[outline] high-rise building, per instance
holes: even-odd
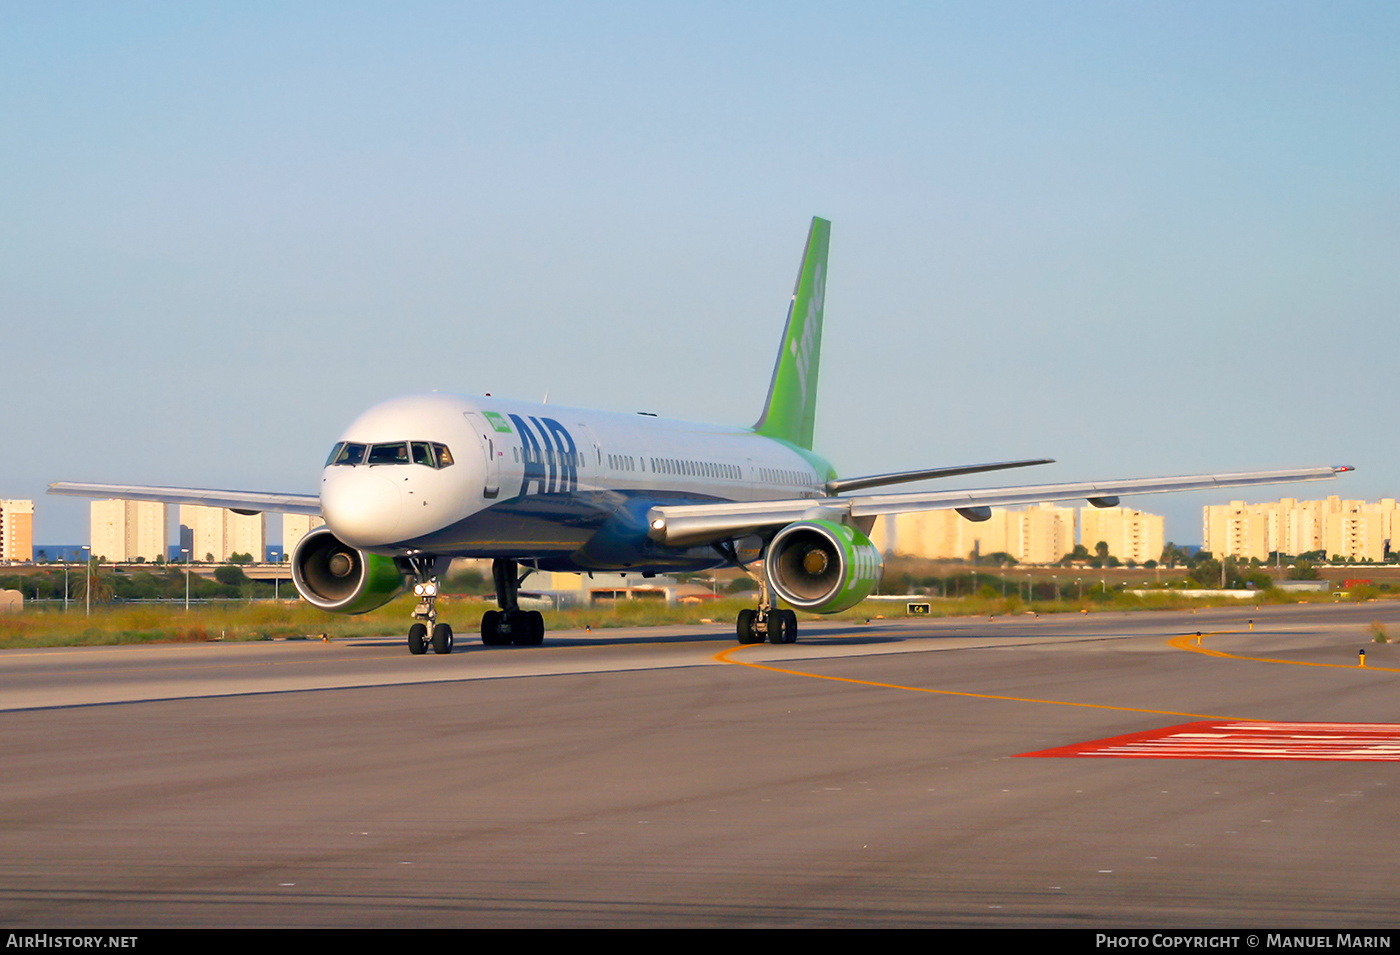
[[[1208,505],[1203,508],[1202,548],[1217,557],[1229,556],[1265,560],[1274,548],[1273,544],[1279,537],[1279,504],[1246,505],[1243,501],[1233,501],[1225,505]]]
[[[968,521],[954,510],[937,510],[881,517],[872,533],[872,541],[885,553],[935,559],[964,559],[996,553],[1007,553],[1022,564],[1053,564],[1073,550],[1075,518],[1073,509],[1041,503],[1022,510],[993,508],[989,519],[981,522]]]
[[[197,561],[227,562],[234,553],[251,555],[256,562],[264,559],[266,514],[240,515],[228,509],[195,505],[180,505],[181,547],[190,549],[190,559]]]
[[[938,559],[962,559],[1004,552],[1024,564],[1054,564],[1073,551],[1078,526],[1080,542],[1093,554],[1099,541],[1107,544],[1109,556],[1138,563],[1159,559],[1165,545],[1164,517],[1122,507],[1076,509],[1040,503],[1023,509],[992,508],[989,520],[971,523],[953,510],[927,511],[880,518],[870,538],[884,553]]]
[[[1108,554],[1122,561],[1132,561],[1139,564],[1160,559],[1165,545],[1165,521],[1163,517],[1124,507],[1094,508],[1080,508],[1080,543],[1093,555],[1099,542],[1107,543]]]
[[[1008,543],[1014,545],[1009,551],[1020,563],[1035,564],[1054,564],[1073,551],[1076,517],[1074,509],[1047,504],[1037,504],[1020,511],[1008,512],[1015,517],[1014,538],[1012,527],[1008,527]]]
[[[9,562],[31,562],[33,558],[33,502],[29,500],[0,500],[0,561]]]
[[[1394,532],[1400,524],[1400,512],[1395,499],[1383,499],[1377,502],[1343,500],[1335,495],[1320,501],[1301,501],[1286,498],[1272,503],[1250,504],[1238,501],[1203,508],[1203,547],[1214,555],[1265,560],[1275,551],[1295,555],[1321,550],[1330,558],[1379,561],[1385,559]]]
[[[91,556],[113,562],[154,561],[165,556],[167,539],[168,505],[162,503],[115,500],[97,500],[90,504]]]
[[[283,514],[282,519],[283,526],[282,537],[283,553],[285,558],[289,558],[300,540],[314,528],[321,526],[325,523],[323,519],[316,516],[293,514]]]
[[[1328,498],[1327,503],[1332,506],[1326,511],[1324,541],[1327,554],[1332,559],[1383,561],[1387,557],[1394,527],[1400,522],[1395,499],[1386,499],[1373,503],[1361,501],[1341,501],[1335,498]]]

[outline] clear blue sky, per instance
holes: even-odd
[[[1343,463],[1362,470],[1315,492],[1371,499],[1400,493],[1391,407],[1400,357],[1400,5],[1377,3],[243,3],[9,2],[0,7],[0,292],[5,392],[0,497],[35,498],[37,542],[86,542],[86,503],[43,496],[47,481],[76,480],[309,491],[335,435],[364,407],[395,394],[439,388],[747,425],[759,411],[809,217],[831,218],[833,229],[817,444],[845,475],[1046,454],[1061,463],[1015,481],[1072,480]],[[1200,506],[1225,496],[1181,495],[1127,501],[1168,516],[1168,537],[1198,543]]]

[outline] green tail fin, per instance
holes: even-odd
[[[830,221],[814,217],[810,229],[764,409],[753,430],[762,435],[787,441],[801,448],[811,450],[813,441],[827,259],[830,230]]]

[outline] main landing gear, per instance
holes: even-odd
[[[517,562],[509,559],[495,559],[492,566],[493,578],[499,610],[486,611],[481,620],[481,635],[483,644],[490,646],[539,646],[543,642],[545,631],[543,616],[539,611],[522,611],[519,607],[518,598],[519,584],[531,571],[527,570],[525,575],[520,575]]]
[[[797,619],[794,610],[774,608],[771,590],[765,576],[751,573],[760,585],[760,600],[758,609],[746,609],[739,611],[736,625],[737,639],[740,644],[759,644],[766,639],[773,644],[791,644],[797,642]]]
[[[433,574],[434,558],[414,557],[409,559],[413,571],[415,595],[419,597],[419,602],[412,615],[416,621],[408,630],[408,647],[411,654],[422,656],[430,645],[435,654],[447,654],[452,652],[454,641],[453,630],[449,624],[437,622],[435,603],[439,593],[438,578]]]

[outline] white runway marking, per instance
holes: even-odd
[[[1110,757],[1149,758],[1332,760],[1359,761],[1400,761],[1400,724],[1378,723],[1306,723],[1302,722],[1203,721],[1020,755],[1035,757]]]

